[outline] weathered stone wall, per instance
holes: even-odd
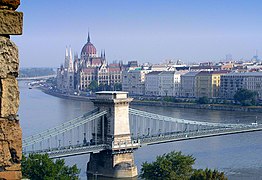
[[[22,34],[22,27],[23,13],[14,11],[16,10],[20,3],[20,0],[0,0],[0,179],[21,179],[22,175],[21,172],[21,165],[20,163],[22,155],[22,133],[17,115],[19,104],[19,93],[18,84],[16,78],[18,75],[19,60],[18,59],[18,49],[14,43],[10,39],[10,35],[18,35]]]

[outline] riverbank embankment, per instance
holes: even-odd
[[[162,106],[180,108],[201,109],[216,110],[231,111],[258,112],[262,113],[262,107],[260,106],[244,106],[236,105],[218,104],[205,104],[187,103],[177,103],[161,101],[147,101],[135,100],[130,104],[134,105],[151,106]]]
[[[243,106],[237,105],[217,104],[206,104],[186,103],[178,103],[162,101],[156,101],[140,100],[134,99],[131,103],[131,105],[151,106],[160,106],[171,107],[180,108],[199,109],[215,110],[232,111],[251,112],[257,112],[262,113],[262,107],[260,106]],[[64,94],[59,93],[42,88],[40,88],[44,93],[61,98],[73,100],[82,101],[89,101],[93,99],[95,97],[91,96],[89,97],[72,95]]]

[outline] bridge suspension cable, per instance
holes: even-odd
[[[188,120],[175,118],[161,115],[147,112],[131,108],[129,108],[129,111],[131,115],[141,116],[142,117],[158,120],[162,121],[179,123],[184,124],[198,125],[214,127],[223,127],[227,128],[240,127],[247,127],[250,125],[240,124],[233,124],[217,123],[203,122]]]
[[[23,148],[34,144],[58,135],[71,130],[75,128],[85,124],[86,123],[94,120],[106,114],[107,113],[106,111],[98,112],[98,109],[95,109],[83,115],[72,120],[62,124],[58,126],[47,130],[41,133],[34,135],[28,137],[23,140]]]

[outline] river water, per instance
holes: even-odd
[[[236,180],[240,180],[244,179],[251,180],[262,180],[262,132],[248,133],[215,137],[161,144],[140,148],[134,152],[135,162],[140,170],[142,162],[155,160],[156,156],[176,150],[181,151],[185,154],[193,155],[196,159],[195,168],[208,168],[217,169],[225,172],[229,179]],[[25,81],[19,81],[20,93],[20,102],[19,115],[24,137],[34,134],[55,126],[72,119],[94,108],[93,104],[90,102],[77,101],[58,98],[45,94],[37,89],[29,89]],[[191,120],[214,122],[237,123],[252,123],[257,119],[258,123],[262,123],[262,113],[219,111],[192,109],[186,109],[163,107],[132,106],[135,108],[164,115]],[[67,164],[70,165],[76,164],[81,170],[81,179],[86,179],[85,173],[86,169],[86,164],[89,159],[88,154],[74,157],[65,158]]]

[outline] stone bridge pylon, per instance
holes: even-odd
[[[108,144],[110,148],[107,150],[102,151],[98,153],[92,153],[90,156],[90,160],[87,165],[87,173],[90,179],[96,175],[112,178],[131,178],[137,176],[137,168],[134,163],[133,150],[138,148],[138,143],[131,140],[129,122],[129,104],[132,100],[132,98],[128,98],[127,92],[111,91],[103,91],[97,93],[97,96],[95,100],[93,100],[94,104],[98,107],[100,111],[106,110],[107,114],[103,116],[94,124],[92,136],[93,136],[93,143],[99,143]]]

